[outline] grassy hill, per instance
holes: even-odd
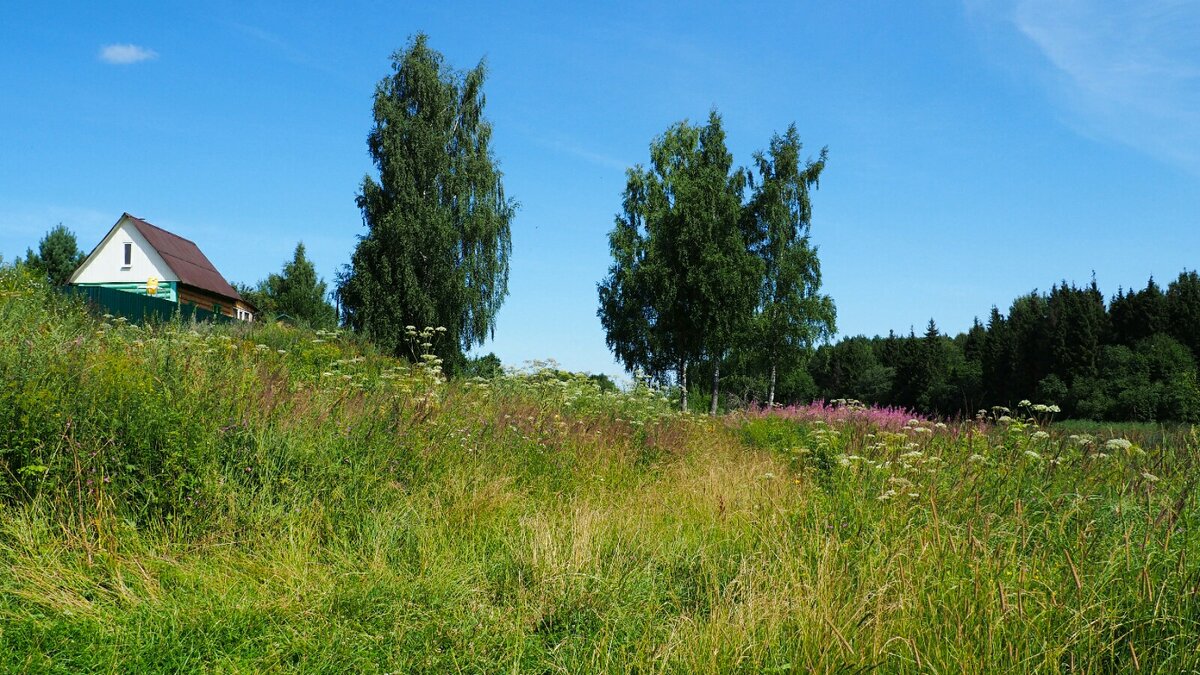
[[[543,370],[483,381],[443,381],[432,358],[414,366],[382,356],[352,336],[273,326],[136,326],[90,316],[79,306],[8,268],[0,276],[0,669],[21,672],[778,672],[1185,671],[1200,668],[1200,544],[1195,489],[1200,445],[1191,433],[1165,447],[1045,430],[1021,417],[988,425],[882,424],[867,415],[841,415],[828,423],[806,416],[742,414],[713,419],[679,415],[653,390],[605,394],[587,379]],[[428,331],[413,335],[414,350],[438,337]]]

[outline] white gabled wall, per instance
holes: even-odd
[[[178,277],[128,220],[124,219],[118,223],[101,244],[72,277],[71,283],[79,284],[102,283],[144,283],[151,275],[162,281],[178,281]],[[125,267],[124,262],[124,246],[127,242],[132,243],[131,266]]]

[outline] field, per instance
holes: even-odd
[[[0,670],[23,672],[867,672],[1183,672],[1200,670],[1200,536],[1196,495],[1200,444],[1191,428],[1162,432],[1050,425],[1030,407],[959,425],[858,414],[736,413],[717,418],[681,415],[653,388],[606,394],[585,378],[537,368],[492,380],[444,381],[432,357],[416,367],[387,358],[351,336],[280,327],[137,326],[96,317],[16,272],[0,271],[0,663]],[[415,346],[437,340],[436,330],[413,334]]]

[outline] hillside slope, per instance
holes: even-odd
[[[888,430],[851,417],[829,425],[771,415],[739,415],[717,420],[679,415],[652,389],[608,395],[587,380],[541,370],[484,381],[443,382],[431,358],[416,366],[382,356],[351,336],[270,326],[135,326],[96,317],[11,269],[0,270],[0,613],[0,670],[41,672],[779,672],[876,668],[886,672],[1187,670],[1200,667],[1195,442],[1164,450],[1081,438],[1054,438],[1027,422],[948,428],[922,422]],[[415,350],[438,336],[428,331],[413,336]]]

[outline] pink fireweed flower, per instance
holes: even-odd
[[[747,411],[748,415],[756,417],[776,417],[803,422],[832,424],[841,422],[862,423],[885,430],[898,431],[910,426],[910,423],[926,423],[934,421],[927,417],[903,408],[893,407],[867,406],[856,401],[846,400],[837,400],[830,402],[819,400],[805,405],[769,408],[765,406],[751,405]]]

